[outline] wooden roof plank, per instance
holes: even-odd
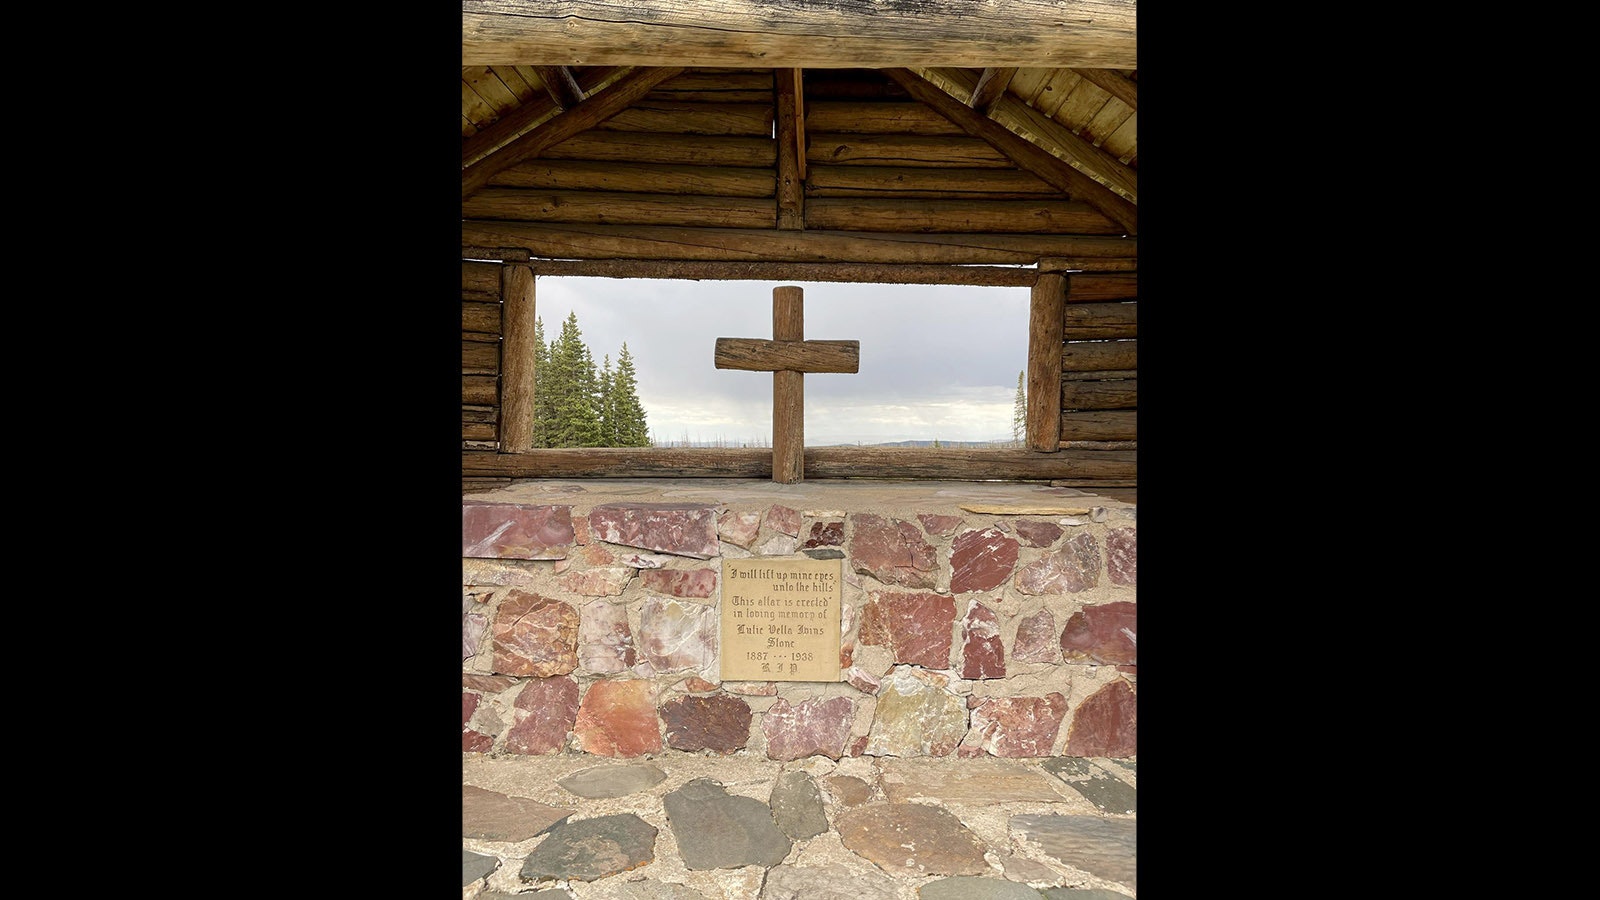
[[[1136,202],[1137,194],[1137,174],[1120,162],[1114,154],[1101,149],[1038,109],[1008,96],[999,98],[993,107],[990,118],[1013,133],[1020,131],[1034,134],[1042,141],[1060,149],[1062,154],[1088,172],[1103,179],[1124,195]],[[969,73],[951,69],[929,70],[937,79],[951,82],[958,90],[968,87],[973,79]]]
[[[1100,182],[994,120],[969,108],[941,87],[909,69],[891,68],[883,70],[886,75],[900,84],[915,98],[927,104],[1013,160],[1017,165],[1089,204],[1132,234],[1137,233],[1137,206]],[[970,95],[971,84],[965,84],[966,94]]]

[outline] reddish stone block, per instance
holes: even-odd
[[[582,751],[610,757],[630,758],[660,751],[662,743],[652,686],[649,681],[634,679],[618,681],[600,681],[590,685],[579,706],[573,731],[578,747]]]
[[[1136,530],[1132,528],[1115,528],[1108,531],[1106,541],[1107,562],[1108,576],[1113,584],[1136,586]]]
[[[759,512],[736,512],[730,509],[723,512],[718,520],[719,539],[743,548],[748,549],[758,535],[761,517]]]
[[[1021,519],[1016,522],[1016,531],[1024,543],[1031,547],[1047,547],[1053,544],[1063,533],[1063,529],[1055,523],[1038,520]]]
[[[953,539],[951,547],[951,593],[962,593],[991,590],[1004,584],[1011,575],[1018,560],[1019,542],[1004,536],[996,529],[990,528],[979,531],[967,531]]]
[[[476,709],[480,699],[480,695],[472,692],[463,692],[463,719],[462,724],[465,726]]]
[[[803,515],[798,510],[780,505],[773,505],[766,512],[766,523],[767,527],[792,537],[798,537]]]
[[[943,536],[950,534],[962,523],[963,519],[958,516],[923,514],[919,514],[918,518],[927,534]]]
[[[1075,712],[1063,755],[1077,757],[1101,757],[1120,759],[1136,756],[1136,694],[1126,682],[1120,680],[1109,683],[1085,700]]]
[[[462,557],[473,558],[558,559],[564,558],[573,539],[570,506],[536,506],[463,500],[463,528]]]
[[[1077,593],[1098,586],[1100,559],[1098,547],[1092,535],[1085,533],[1074,536],[1060,549],[1019,570],[1015,579],[1016,588],[1027,594]]]
[[[579,614],[574,608],[562,601],[512,589],[496,610],[493,628],[493,668],[496,673],[545,677],[568,673],[577,667],[577,641]]]
[[[579,655],[580,664],[588,672],[606,674],[624,671],[637,663],[637,655],[625,606],[602,600],[596,600],[584,606],[581,612]]]
[[[843,544],[843,522],[816,522],[811,525],[810,535],[802,545],[802,549],[808,549],[820,547],[836,547]]]
[[[491,751],[493,744],[493,737],[470,729],[463,729],[463,752],[477,752],[481,753]]]
[[[509,752],[531,755],[543,755],[557,753],[563,749],[568,735],[574,725],[578,707],[579,689],[577,682],[571,677],[558,676],[531,680],[522,688],[513,705],[513,724],[506,734],[504,749]]]
[[[1006,673],[1003,643],[1000,635],[997,618],[994,612],[974,601],[971,605],[963,623],[964,636],[962,678],[967,679],[1003,678]]]
[[[619,503],[598,506],[591,510],[587,519],[590,530],[595,539],[610,543],[704,559],[714,557],[719,553],[717,533],[716,507],[704,504],[647,503]]]
[[[1046,757],[1051,755],[1052,748],[1068,708],[1067,698],[1057,691],[1042,697],[987,698],[971,712],[971,732],[965,740],[978,743],[986,753],[999,757]]]
[[[1047,609],[1041,609],[1020,621],[1014,641],[1012,656],[1019,661],[1052,663],[1060,661],[1060,650],[1053,614]]]
[[[836,760],[842,757],[854,716],[854,705],[847,697],[838,697],[825,701],[813,699],[792,706],[781,697],[764,714],[761,726],[767,745],[766,755],[773,760],[792,760],[814,755],[824,755]]]
[[[953,598],[932,593],[902,593],[874,592],[862,609],[859,643],[890,648],[895,663],[904,663],[938,669],[949,668],[955,607]]]
[[[743,701],[725,694],[706,697],[692,696],[675,698],[662,705],[659,711],[666,728],[666,741],[668,746],[678,750],[695,751],[707,750],[725,755],[747,746],[753,710]]]
[[[718,571],[708,568],[694,570],[656,569],[641,570],[639,573],[642,586],[651,591],[681,597],[706,598],[714,596],[718,580]]]
[[[1136,603],[1120,601],[1084,608],[1070,617],[1063,630],[1060,641],[1063,658],[1069,662],[1089,662],[1095,664],[1137,664],[1136,642],[1137,624]]]
[[[498,676],[463,673],[462,684],[463,688],[484,693],[497,693],[507,689],[518,683],[516,679],[508,676]]]
[[[867,513],[852,515],[854,525],[849,554],[855,572],[872,576],[882,582],[912,587],[934,588],[937,565],[935,549],[926,540],[918,527],[908,522]]]

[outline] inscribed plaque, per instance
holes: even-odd
[[[840,682],[842,560],[777,560],[752,558],[722,561],[720,624],[721,634],[721,680]]]

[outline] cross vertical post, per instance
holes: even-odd
[[[803,481],[804,423],[803,372],[855,373],[859,371],[859,341],[808,341],[804,339],[803,292],[799,286],[780,286],[773,289],[773,340],[717,338],[714,358],[715,368],[754,371],[772,371],[773,378],[773,482],[791,484]]]

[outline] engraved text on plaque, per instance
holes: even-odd
[[[753,558],[722,561],[722,576],[720,670],[722,680],[797,681],[840,681],[842,560],[777,560]]]

